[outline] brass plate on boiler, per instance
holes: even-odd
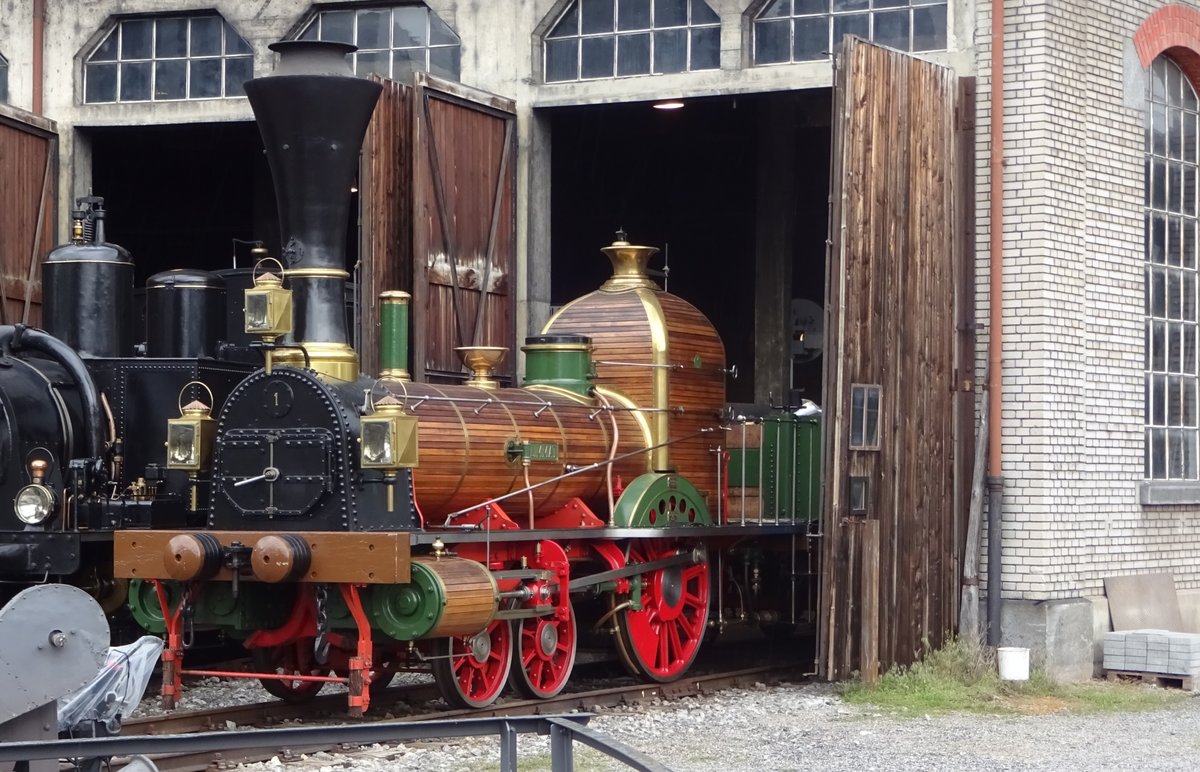
[[[302,582],[378,584],[405,584],[411,580],[410,540],[407,533],[319,532],[298,532],[294,534],[306,540],[312,552],[312,563]],[[182,533],[195,533],[191,531],[148,530],[144,531],[117,531],[114,535],[114,576],[118,578],[169,579],[164,560],[171,538]],[[252,549],[261,537],[279,535],[274,531],[204,531],[218,539],[224,548],[236,541]],[[213,581],[232,581],[232,571],[223,567]],[[253,575],[248,572],[239,578],[254,581]]]

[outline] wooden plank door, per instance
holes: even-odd
[[[963,290],[972,265],[964,239],[964,145],[959,81],[950,69],[848,37],[836,60],[830,234],[826,295],[825,450],[820,654],[823,675],[840,679],[857,670],[869,679],[893,665],[912,663],[927,646],[938,647],[956,623],[963,509],[956,497],[956,465],[974,429],[955,415],[960,402],[973,396],[960,390],[963,363],[972,358],[960,336]]]
[[[499,375],[512,381],[516,358],[515,104],[510,100],[417,72],[411,85],[380,79],[385,87],[367,134],[363,159],[363,240],[367,250],[362,281],[370,296],[364,297],[364,370],[377,371],[376,335],[378,292],[397,289],[412,293],[411,368],[415,380],[458,381],[466,377],[455,348],[470,345],[504,346],[510,350]]]
[[[36,326],[41,322],[41,284],[38,266],[42,257],[55,246],[58,157],[58,136],[53,122],[0,103],[0,324],[24,323]]]

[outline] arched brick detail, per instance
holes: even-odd
[[[1152,13],[1139,27],[1132,38],[1142,67],[1148,69],[1155,58],[1164,53],[1171,57],[1195,86],[1200,87],[1200,11],[1183,5],[1168,5]]]

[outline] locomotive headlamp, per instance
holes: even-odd
[[[211,416],[211,408],[202,402],[196,400],[180,408],[180,417],[168,420],[166,448],[168,469],[195,471],[206,470],[210,464],[216,422]]]
[[[271,273],[265,273],[254,278],[254,287],[244,290],[244,329],[246,333],[260,335],[269,341],[291,332],[293,327],[292,290],[283,287],[281,278]]]
[[[405,412],[402,403],[389,395],[376,402],[374,414],[361,419],[361,468],[373,468],[394,471],[404,468],[411,468],[418,465],[418,421],[416,417]]]
[[[22,488],[17,494],[14,500],[14,512],[19,520],[29,525],[38,525],[49,519],[54,513],[56,509],[56,497],[53,491],[46,486],[38,483],[33,483]]]

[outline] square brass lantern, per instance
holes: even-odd
[[[418,418],[394,408],[379,408],[373,416],[361,418],[361,467],[394,471],[404,468],[412,468],[418,466]]]
[[[185,407],[182,416],[168,420],[167,437],[167,465],[169,469],[192,471],[208,470],[211,460],[216,422],[209,414],[207,407],[202,410],[192,409]]]
[[[246,333],[264,336],[272,339],[290,333],[293,327],[292,291],[282,286],[282,281],[270,273],[257,278],[254,287],[244,290],[244,328]]]

